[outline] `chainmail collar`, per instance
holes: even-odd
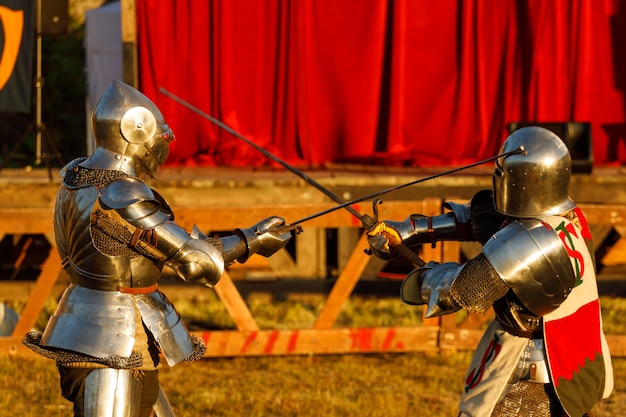
[[[81,188],[91,186],[104,186],[121,179],[132,178],[141,181],[136,177],[132,176],[121,171],[113,170],[106,170],[90,169],[78,165],[88,159],[86,156],[73,161],[68,165],[63,178],[63,184],[69,188]]]

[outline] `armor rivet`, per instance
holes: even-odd
[[[144,123],[139,122],[139,124],[138,122],[136,126],[137,128],[138,129],[142,129],[144,125],[142,124]]]
[[[121,158],[121,155],[115,155],[115,159],[118,160],[122,159]]]

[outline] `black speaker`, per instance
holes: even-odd
[[[67,32],[69,23],[69,0],[39,0],[41,5],[41,34],[46,35],[60,35]]]
[[[509,133],[523,127],[536,126],[545,128],[550,130],[562,139],[568,148],[572,158],[572,173],[584,173],[588,174],[592,172],[593,162],[593,152],[591,134],[591,127],[590,123],[578,122],[511,122],[509,125]]]

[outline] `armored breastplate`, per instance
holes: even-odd
[[[56,242],[63,266],[69,274],[72,283],[92,289],[103,290],[116,290],[120,288],[141,287],[151,286],[157,282],[162,266],[152,260],[122,248],[113,241],[99,243],[116,249],[102,252],[95,247],[90,228],[90,217],[99,193],[98,187],[118,178],[124,173],[103,174],[98,177],[98,171],[80,169],[76,164],[70,164],[62,186],[57,195],[54,214],[54,222]]]

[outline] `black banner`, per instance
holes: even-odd
[[[35,1],[15,0],[0,0],[0,108],[0,112],[10,112],[31,113],[31,108],[33,81],[33,64],[35,33],[34,11],[35,7]]]

